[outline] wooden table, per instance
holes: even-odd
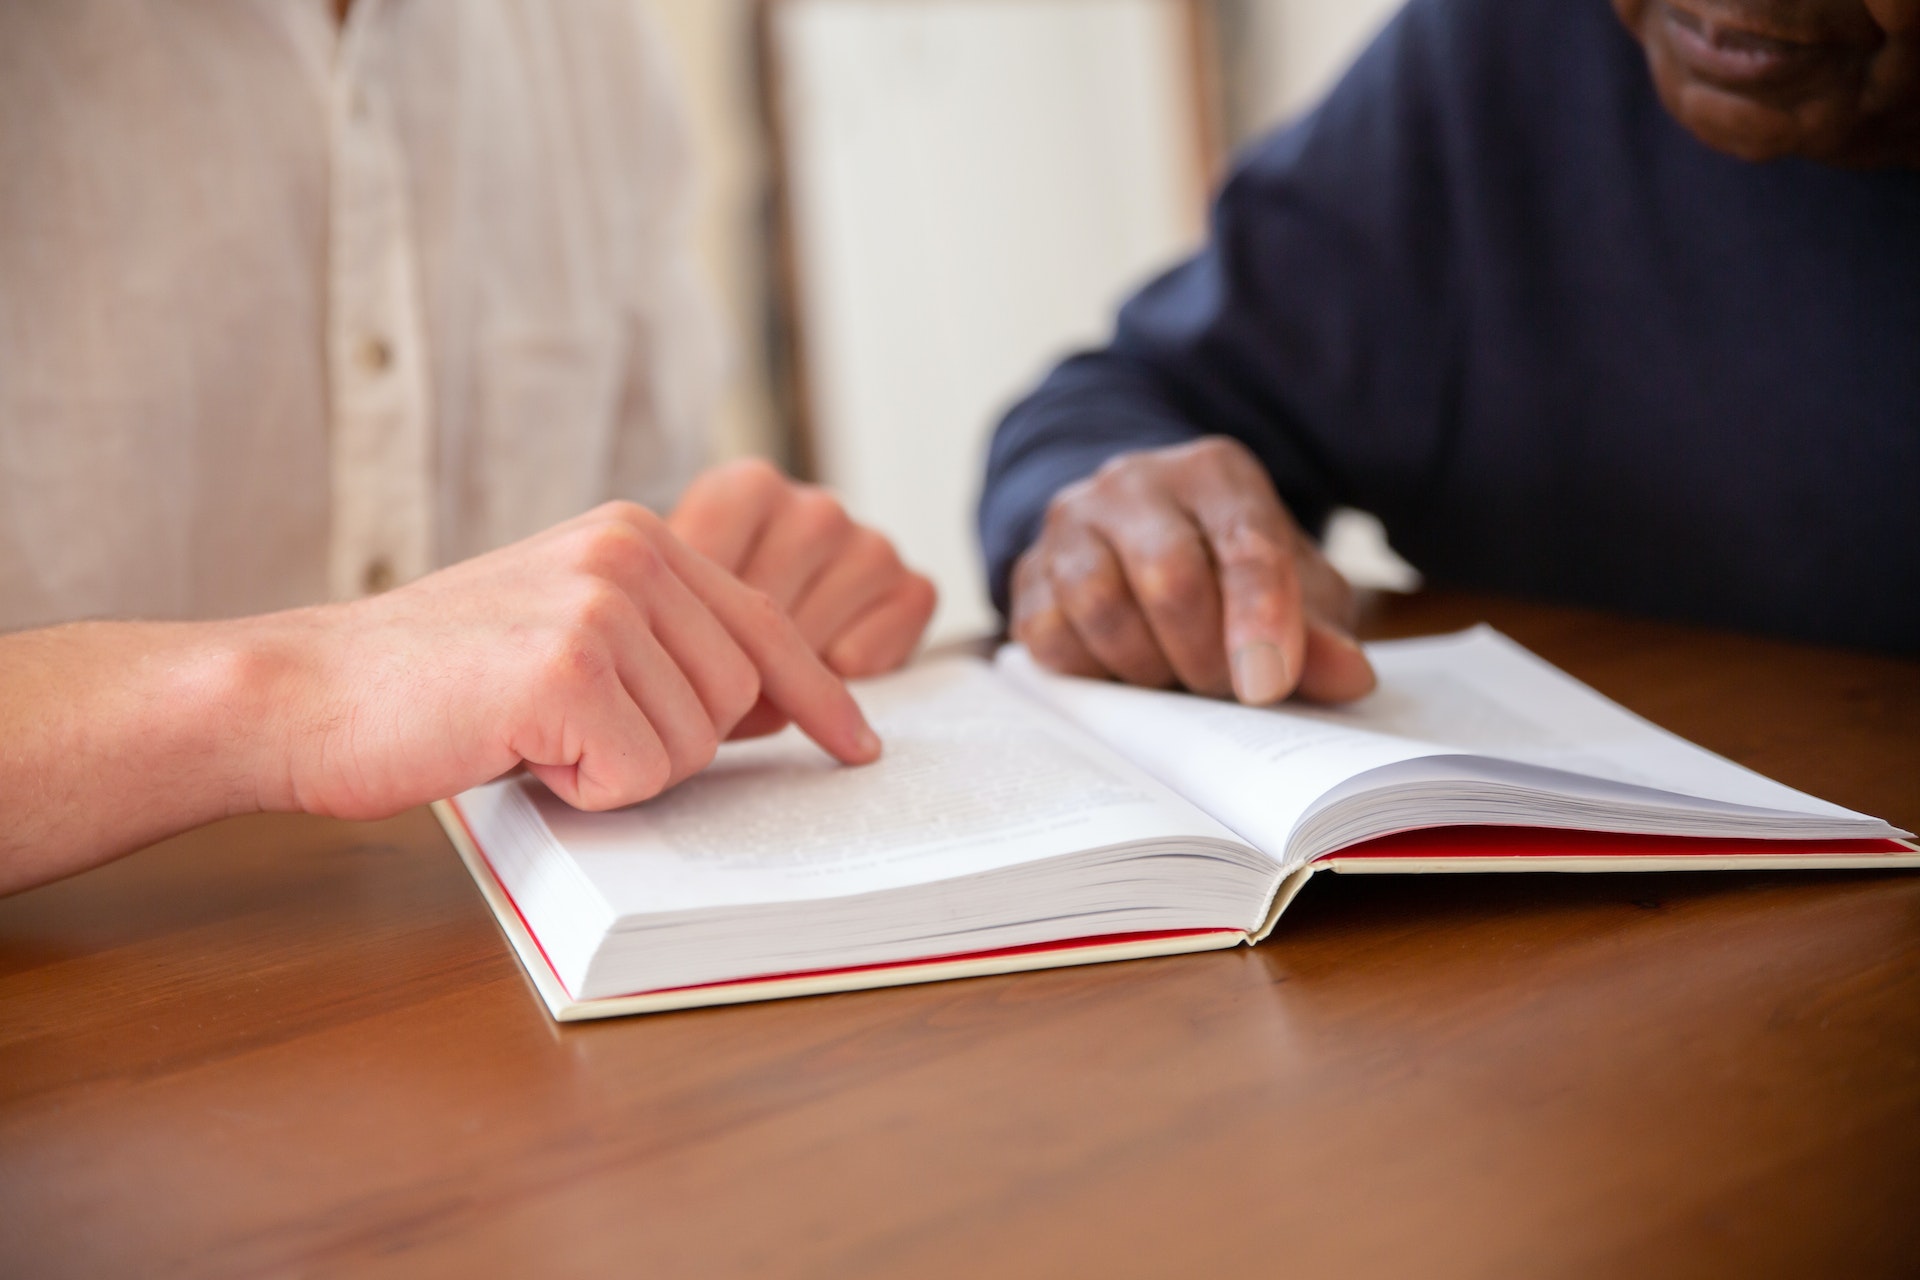
[[[292,1274],[974,1276],[1026,1275],[1771,1276],[1920,1275],[1920,875],[1885,873],[1318,880],[1263,948],[563,1027],[549,1021],[448,844],[425,811],[369,826],[280,818],[236,821],[175,840],[109,868],[0,902],[0,1275]],[[1920,828],[1920,665],[1452,595],[1388,604],[1372,623],[1379,635],[1453,627],[1483,617],[1629,705],[1712,748],[1833,800]]]

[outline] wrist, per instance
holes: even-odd
[[[298,689],[319,687],[300,673],[318,665],[269,618],[213,623],[83,622],[0,638],[0,792],[9,822],[0,832],[0,894],[71,874],[187,829],[234,814],[295,807],[287,732]]]
[[[313,628],[303,616],[310,610],[206,624],[188,659],[176,665],[168,694],[175,700],[175,722],[187,724],[194,740],[185,745],[192,756],[204,762],[227,816],[253,812],[296,812],[301,810],[293,763],[301,726],[313,718],[309,710],[318,683],[313,656]]]

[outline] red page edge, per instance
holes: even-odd
[[[1663,836],[1522,826],[1466,825],[1422,828],[1390,834],[1323,854],[1316,862],[1336,858],[1429,859],[1453,857],[1499,858],[1695,857],[1710,858],[1825,855],[1913,854],[1913,848],[1894,839],[1813,840]]]

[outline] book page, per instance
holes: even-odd
[[[1439,743],[1456,750],[1730,805],[1843,818],[1864,816],[1783,785],[1710,752],[1626,710],[1488,626],[1453,635],[1388,642],[1367,646],[1381,679],[1380,689],[1351,710],[1303,710],[1301,714]]]
[[[919,884],[1109,846],[1157,840],[1233,842],[1232,833],[1116,754],[1007,689],[980,659],[952,657],[853,687],[886,748],[879,762],[856,769],[839,765],[792,729],[766,740],[725,745],[711,768],[655,799],[612,814],[582,814],[527,780],[493,785],[516,787],[618,916],[855,895]]]
[[[1057,675],[1041,670],[1023,648],[1009,645],[996,659],[1004,678],[1065,718],[1082,726],[1275,859],[1282,859],[1293,827],[1321,795],[1358,774],[1389,764],[1446,750],[1433,744],[1373,731],[1363,725],[1299,714],[1294,707],[1250,708],[1214,699]]]
[[[1185,694],[1131,688],[1042,672],[1020,648],[1003,649],[998,665],[1008,680],[1106,741],[1274,857],[1284,859],[1290,834],[1323,796],[1353,791],[1361,775],[1399,764],[1393,775],[1413,779],[1404,762],[1429,761],[1420,776],[1437,783],[1453,772],[1466,782],[1488,772],[1479,764],[1463,771],[1458,759],[1470,755],[1584,776],[1574,787],[1584,796],[1642,804],[1650,791],[1706,811],[1733,807],[1871,821],[1765,778],[1660,729],[1557,670],[1489,627],[1453,635],[1367,645],[1381,682],[1374,694],[1344,707],[1326,708],[1291,702],[1272,708],[1251,708]],[[1550,781],[1530,770],[1515,780],[1550,789]],[[1431,820],[1448,820],[1438,806]]]

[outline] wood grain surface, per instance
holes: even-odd
[[[1916,1276],[1920,1258],[1920,876],[1888,873],[1317,879],[1263,948],[560,1027],[549,1021],[435,823],[423,810],[369,826],[282,817],[234,821],[172,841],[107,868],[0,902],[0,1276],[432,1275],[1161,1276]],[[1636,710],[1724,754],[1841,803],[1920,827],[1920,665],[1467,596],[1431,596],[1376,605],[1373,634],[1432,631],[1486,619]]]

